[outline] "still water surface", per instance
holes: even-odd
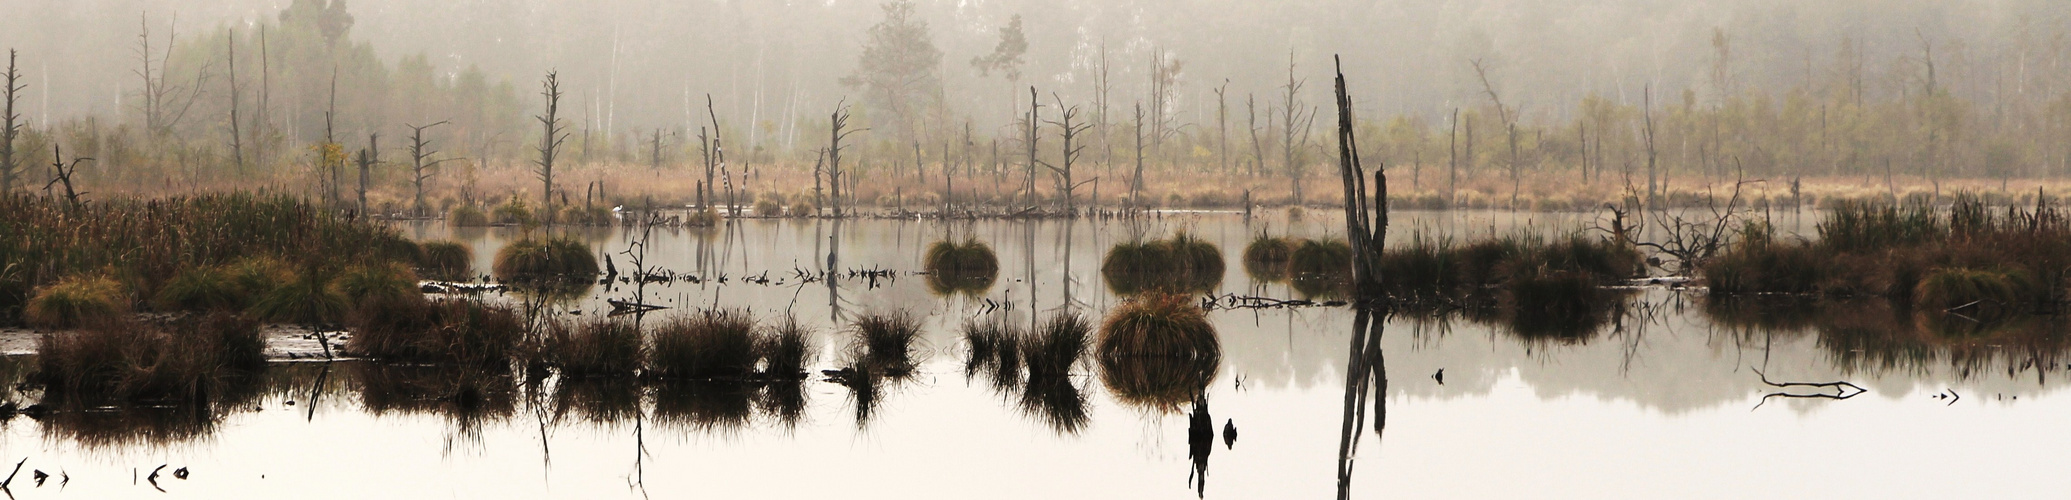
[[[810,380],[791,409],[742,392],[683,397],[549,381],[466,407],[414,389],[455,375],[427,369],[350,363],[277,363],[248,407],[205,416],[134,415],[10,421],[0,448],[11,460],[30,459],[9,489],[15,498],[1196,498],[1406,498],[2052,498],[2071,488],[2059,457],[2071,449],[2071,399],[2059,394],[2067,366],[2062,335],[1987,335],[1960,341],[1866,339],[1813,313],[1738,312],[1721,321],[1701,295],[1656,287],[1631,294],[1617,320],[1576,339],[1525,338],[1498,324],[1391,317],[1379,343],[1386,381],[1384,428],[1367,415],[1347,482],[1339,480],[1354,313],[1343,307],[1212,311],[1224,358],[1206,399],[1216,435],[1201,484],[1189,444],[1189,412],[1134,408],[1114,401],[1089,361],[1072,380],[1086,412],[1073,426],[966,370],[958,324],[987,313],[1027,322],[1032,312],[1078,311],[1096,318],[1120,302],[1098,272],[1104,251],[1119,242],[1186,231],[1220,246],[1230,265],[1217,293],[1295,299],[1288,285],[1253,281],[1236,259],[1257,232],[1323,238],[1343,227],[1329,216],[1244,218],[1230,214],[1170,214],[1144,222],[743,221],[721,230],[657,230],[648,240],[647,264],[701,277],[643,290],[667,315],[698,307],[746,307],[762,319],[792,315],[817,328],[821,368],[833,368],[847,321],[862,313],[902,309],[926,316],[921,374],[885,388],[861,419],[853,393],[844,385]],[[917,271],[927,244],[970,236],[998,251],[1002,275],[982,296],[934,295]],[[1519,230],[1561,232],[1596,226],[1590,216],[1494,213],[1397,214],[1397,236],[1414,227],[1460,238]],[[517,229],[454,229],[426,223],[403,228],[415,238],[460,240],[473,246],[478,271]],[[1773,397],[1758,370],[1774,382],[1852,382],[1868,392],[1846,399]],[[593,229],[573,232],[626,271],[631,229]],[[607,298],[631,298],[632,290],[600,286],[557,309],[602,315]],[[895,270],[891,278],[800,283],[795,270]],[[1778,218],[1786,232],[1805,232],[1809,221]],[[1911,323],[1869,321],[1866,328],[1905,330]],[[29,481],[32,469],[52,474],[41,488]],[[155,489],[145,478],[162,463],[167,466]],[[1239,431],[1233,445],[1221,439],[1225,422]]]

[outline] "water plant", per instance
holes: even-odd
[[[30,377],[50,392],[95,401],[195,403],[209,401],[212,395],[221,393],[227,378],[243,377],[264,368],[263,344],[256,322],[246,316],[223,312],[175,319],[165,323],[151,323],[132,320],[101,322],[83,330],[43,334],[38,341],[38,372]]]
[[[1212,290],[1220,283],[1226,268],[1220,250],[1213,245],[1182,232],[1167,239],[1121,243],[1110,249],[1102,261],[1102,273],[1110,288],[1118,294],[1129,295],[1149,291],[1180,292],[1203,292]]]
[[[473,250],[464,243],[449,241],[429,241],[419,244],[423,248],[422,257],[419,262],[419,269],[424,276],[436,279],[452,281],[462,281],[472,278]]]
[[[748,313],[740,310],[717,309],[700,311],[685,317],[674,318],[657,327],[652,335],[650,363],[647,373],[651,376],[666,379],[742,379],[755,374],[758,362],[754,321]]]
[[[1069,375],[1076,364],[1090,349],[1091,325],[1084,317],[1072,312],[1059,312],[1045,319],[1022,344],[1026,366],[1030,379],[1063,377]]]
[[[24,318],[28,324],[41,328],[60,329],[73,328],[112,320],[128,312],[130,301],[119,282],[104,275],[74,275],[38,290],[24,308]]]
[[[212,266],[192,268],[181,272],[165,283],[152,300],[152,306],[161,311],[241,311],[250,306],[253,295],[235,279],[228,269]]]
[[[1260,281],[1275,282],[1285,280],[1288,276],[1288,263],[1294,248],[1294,242],[1284,237],[1272,237],[1261,233],[1247,245],[1243,255],[1243,263],[1247,274]]]
[[[1130,299],[1109,313],[1103,321],[1095,351],[1103,384],[1123,403],[1159,411],[1175,411],[1202,395],[1218,369],[1221,359],[1221,347],[1215,331],[1202,309],[1185,296],[1165,294],[1150,294]]]
[[[593,316],[587,319],[553,322],[548,326],[538,347],[538,358],[564,377],[629,377],[637,373],[646,361],[646,348],[642,332],[633,322],[619,318]]]
[[[761,371],[765,376],[773,378],[803,378],[815,355],[811,331],[791,316],[759,335],[756,341],[756,351],[761,363]]]
[[[478,367],[507,367],[527,329],[521,313],[508,306],[484,304],[469,300],[426,300],[418,297],[392,300],[374,300],[359,305],[346,320],[353,334],[343,348],[350,355],[382,360]]]
[[[920,331],[920,320],[910,313],[903,311],[868,314],[857,319],[850,327],[850,343],[847,349],[847,363],[849,367],[868,374],[898,377],[909,374],[918,366],[914,356]]]
[[[961,243],[941,240],[930,245],[923,257],[923,266],[928,272],[927,282],[931,291],[938,294],[961,293],[973,296],[981,295],[993,285],[997,278],[998,270],[998,261],[992,249],[987,245],[974,239],[968,239]]]
[[[491,221],[489,215],[480,208],[470,204],[462,204],[454,207],[447,215],[447,223],[456,227],[480,227],[490,225]]]
[[[576,240],[567,238],[557,238],[545,239],[528,237],[512,242],[497,252],[492,268],[498,278],[509,281],[541,281],[559,279],[582,281],[591,281],[600,270],[594,255],[587,246]]]

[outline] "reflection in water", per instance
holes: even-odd
[[[1018,398],[1017,408],[1025,415],[1040,421],[1060,435],[1078,434],[1090,421],[1089,406],[1079,381],[1072,375],[1073,368],[1084,355],[1084,322],[1073,316],[1054,316],[1034,337],[1024,334],[1018,325],[1001,320],[968,322],[963,329],[968,351],[963,365],[967,382],[982,377],[996,393],[1007,398]],[[1061,345],[1071,342],[1070,333],[1059,325],[1071,325],[1077,329],[1077,346]],[[1025,379],[1023,373],[1024,363],[1027,367]]]
[[[1213,451],[1214,437],[1213,419],[1209,414],[1206,397],[1195,398],[1192,410],[1189,415],[1188,443],[1189,455],[1192,464],[1189,480],[1197,491],[1197,497],[1205,497],[1205,485],[1207,478],[1209,457]]]
[[[1373,399],[1375,437],[1379,440],[1386,424],[1386,403],[1388,387],[1384,354],[1381,348],[1382,322],[1375,316],[1384,314],[1361,307],[1355,313],[1346,372],[1343,415],[1337,471],[1339,500],[1350,498],[1351,482],[1356,454],[1366,417],[1365,404],[1368,399]]]
[[[452,427],[448,442],[449,451],[455,445],[480,445],[482,424],[507,419],[515,413],[518,380],[507,370],[491,370],[438,366],[412,366],[350,362],[362,408],[371,413],[433,414],[445,417]]]

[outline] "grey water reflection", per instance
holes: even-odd
[[[1932,420],[1974,430],[2014,416],[2062,411],[2058,387],[2071,350],[2064,323],[2054,316],[1967,322],[1873,300],[1714,300],[1696,293],[1653,287],[1616,292],[1584,314],[1544,318],[1498,306],[1368,312],[1345,307],[1216,309],[1210,312],[1221,356],[1214,364],[1166,366],[1153,359],[1109,367],[1095,357],[1073,358],[1068,370],[1039,369],[1023,343],[1048,317],[1078,313],[1094,324],[1125,302],[1097,265],[1118,245],[1153,240],[1182,232],[1218,249],[1227,269],[1211,289],[1199,293],[1288,299],[1302,293],[1285,280],[1251,278],[1242,268],[1241,249],[1261,232],[1306,238],[1329,238],[1332,221],[1171,213],[1135,223],[1084,221],[741,220],[717,229],[589,229],[570,232],[625,271],[633,266],[629,249],[641,246],[639,267],[672,271],[676,279],[610,282],[555,309],[585,315],[609,313],[609,298],[668,306],[643,322],[710,307],[745,308],[761,320],[797,318],[821,361],[799,382],[686,383],[534,376],[523,368],[487,370],[342,362],[272,364],[247,386],[204,406],[72,405],[20,383],[34,370],[34,357],[8,357],[2,365],[7,400],[37,410],[5,426],[35,465],[53,461],[100,482],[73,482],[84,496],[123,496],[132,462],[192,461],[197,472],[247,478],[192,484],[213,496],[252,496],[264,491],[254,477],[290,477],[284,469],[339,470],[403,479],[338,485],[340,495],[442,495],[454,484],[482,485],[498,496],[830,496],[857,492],[963,496],[982,483],[1068,477],[1005,496],[1207,496],[1211,454],[1217,494],[1235,497],[1447,495],[1420,477],[1459,478],[1429,456],[1529,452],[1495,439],[1430,441],[1464,427],[1558,432],[1576,442],[1723,436],[1737,441],[1809,426]],[[860,316],[905,310],[921,325],[903,378],[846,373],[852,327]],[[1468,236],[1526,229],[1559,232],[1593,223],[1585,215],[1398,214],[1399,225]],[[937,242],[982,242],[998,265],[987,286],[939,294],[929,280],[927,250]],[[1870,392],[1845,400],[1778,400],[1755,408],[1774,389],[1763,383],[1849,381]],[[475,250],[476,270],[515,230],[458,231],[425,224],[404,229],[422,239],[460,239]],[[1681,475],[1658,481],[1620,476],[1620,492],[1689,496]],[[1706,448],[1612,449],[1667,460],[1703,460]],[[1594,424],[1540,431],[1543,421],[1585,408]],[[1934,451],[1906,447],[1862,451],[1864,458],[1926,459]],[[1474,473],[1530,477],[1539,472],[1493,460]],[[2026,466],[2012,457],[1963,457],[1983,469]],[[1735,478],[1760,472],[1759,460],[1713,468]],[[322,452],[279,452],[293,441],[323,442]],[[1807,447],[1842,448],[1828,435],[1800,436]],[[846,463],[798,481],[804,463]],[[1496,492],[1524,496],[1546,493],[1522,486]],[[1539,465],[1586,477],[1591,473],[1554,464]]]

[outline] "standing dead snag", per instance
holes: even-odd
[[[1368,194],[1364,179],[1365,172],[1358,153],[1352,103],[1342,71],[1341,61],[1334,60],[1338,66],[1335,80],[1336,102],[1339,114],[1338,134],[1340,171],[1344,189],[1348,241],[1353,251],[1354,291],[1355,303],[1363,307],[1377,304],[1383,297],[1379,263],[1388,224],[1387,187],[1384,168],[1375,168],[1373,175],[1373,192]]]
[[[4,110],[0,110],[0,192],[11,191],[22,170],[15,148],[16,143],[24,124],[16,109],[21,91],[26,89],[26,85],[19,83],[20,77],[16,62],[17,52],[10,48],[7,70],[4,74],[4,88],[0,88],[0,93],[4,93]]]
[[[79,197],[82,193],[75,192],[72,180],[74,174],[79,163],[94,160],[90,158],[75,158],[69,164],[64,161],[60,146],[53,145],[53,177],[44,188],[47,193],[54,185],[62,184],[64,188],[64,193],[70,207],[76,208],[80,206]]]
[[[1135,167],[1130,186],[1130,198],[1129,205],[1132,210],[1140,210],[1142,206],[1140,200],[1140,196],[1144,186],[1143,178],[1144,172],[1144,153],[1143,112],[1141,102],[1135,105],[1135,118],[1134,122],[1135,138]]]
[[[412,158],[412,180],[414,191],[413,210],[416,216],[422,217],[427,215],[424,197],[424,183],[438,173],[430,169],[450,159],[438,160],[427,163],[426,159],[438,152],[431,148],[431,142],[424,138],[424,131],[449,122],[442,121],[421,126],[405,124],[412,130],[411,143],[408,150]]]
[[[237,82],[236,59],[235,49],[236,41],[235,29],[231,29],[226,39],[227,57],[229,70],[227,74],[230,93],[229,100],[229,122],[234,166],[237,172],[242,173],[245,165],[242,138],[239,122],[239,103],[241,95]]]
[[[1080,157],[1085,146],[1079,138],[1092,125],[1083,123],[1073,123],[1074,118],[1078,115],[1078,106],[1066,107],[1059,96],[1052,94],[1062,112],[1061,120],[1048,122],[1060,127],[1063,143],[1061,161],[1061,166],[1046,165],[1057,175],[1059,189],[1067,214],[1076,214],[1074,195],[1075,189],[1089,181],[1075,181],[1073,174],[1073,162]]]
[[[1024,141],[1027,151],[1027,177],[1024,187],[1028,204],[1031,209],[1037,206],[1036,195],[1036,169],[1038,162],[1038,145],[1039,137],[1037,127],[1040,121],[1039,114],[1040,107],[1036,87],[1030,86],[1030,99],[1031,105],[1024,123],[1026,133]]]
[[[1300,108],[1306,106],[1298,97],[1301,90],[1305,85],[1306,79],[1296,79],[1294,59],[1290,53],[1289,76],[1288,83],[1282,87],[1284,91],[1282,109],[1284,165],[1292,186],[1292,200],[1295,205],[1301,205],[1304,199],[1301,182],[1305,173],[1305,169],[1301,162],[1300,153],[1307,148],[1313,123],[1316,113],[1313,108],[1305,113]],[[1301,128],[1297,137],[1297,125]]]
[[[357,206],[360,213],[365,215],[368,211],[367,192],[371,178],[371,168],[379,162],[378,143],[378,134],[370,134],[368,148],[359,150],[356,163],[358,167]]]
[[[836,109],[830,116],[830,146],[826,149],[827,165],[827,178],[832,190],[831,197],[833,204],[833,216],[841,217],[842,183],[843,179],[840,164],[841,143],[848,135],[869,129],[845,130],[850,114],[844,100],[838,102]]]
[[[534,117],[542,124],[543,130],[542,142],[538,148],[539,158],[535,163],[537,176],[543,182],[542,209],[546,215],[544,219],[548,226],[552,225],[554,217],[553,190],[553,171],[556,158],[564,142],[570,136],[562,122],[558,117],[558,105],[562,95],[559,89],[557,73],[550,70],[543,81],[541,95],[547,99],[545,113]]]

